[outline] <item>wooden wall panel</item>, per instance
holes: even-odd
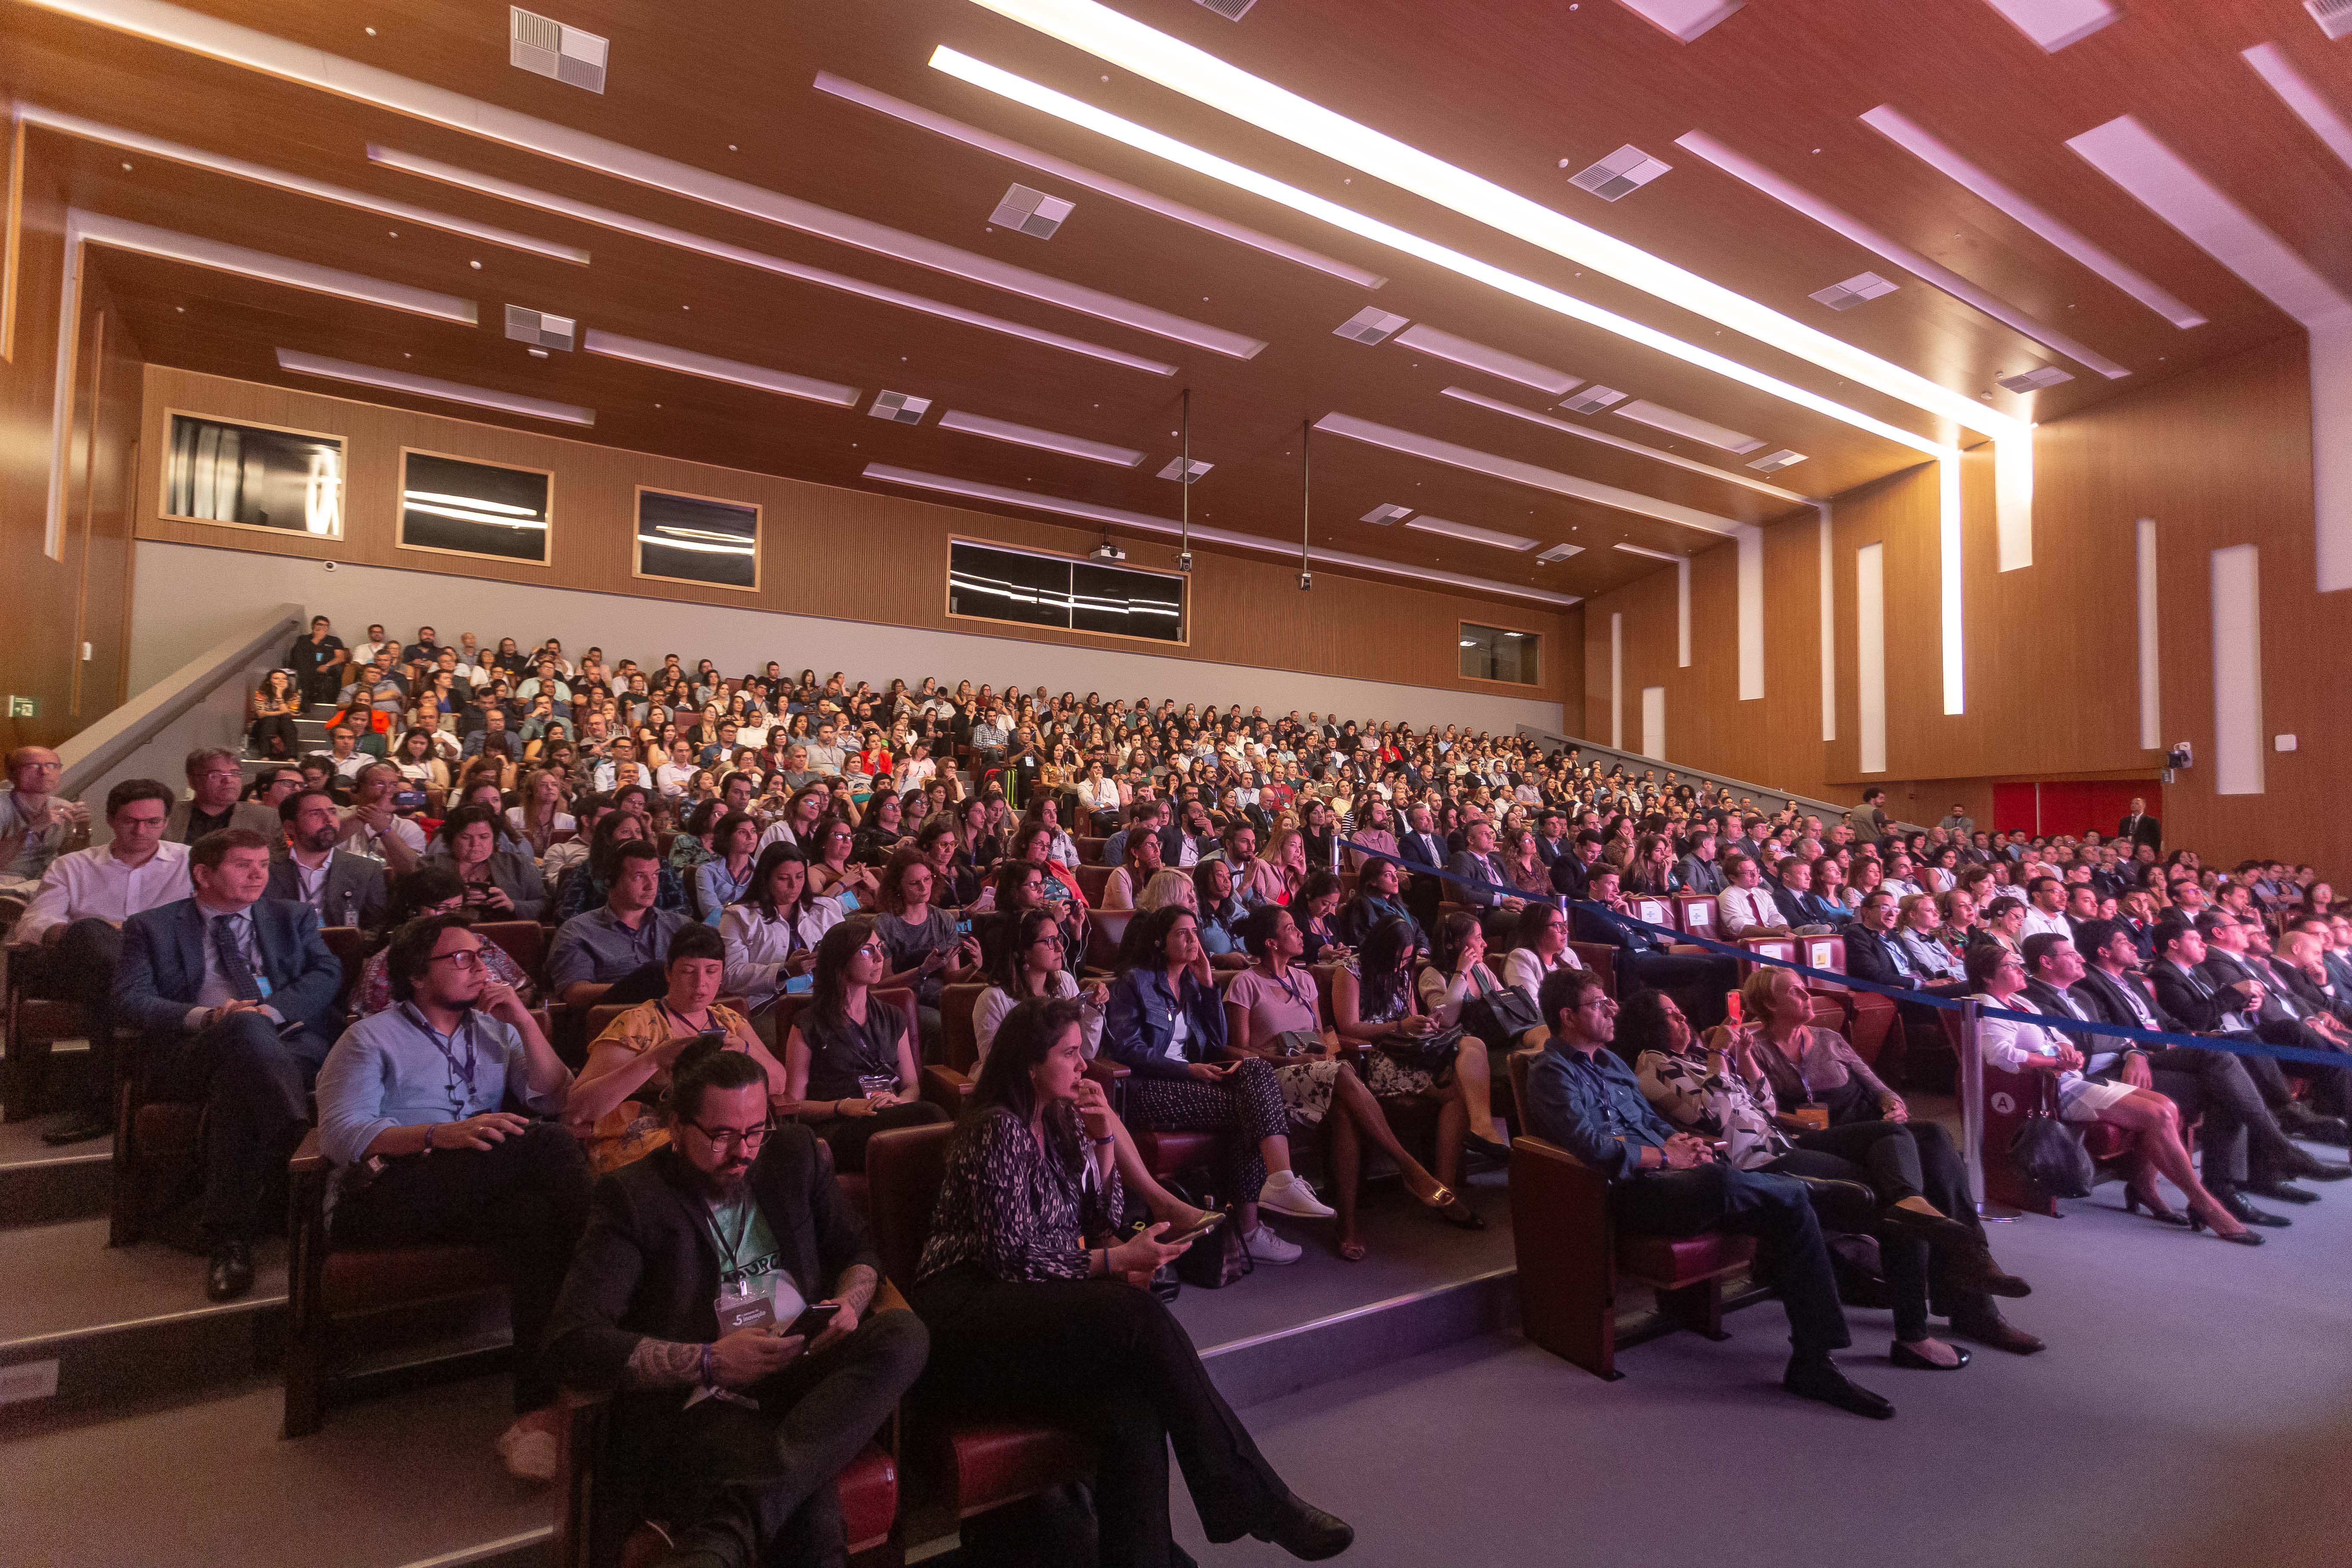
[[[1560,700],[1581,687],[1580,613],[1427,590],[1316,565],[1313,591],[1297,590],[1296,563],[1196,548],[1190,647],[948,618],[944,538],[951,533],[1077,553],[1098,537],[1085,530],[982,514],[908,498],[829,487],[156,365],[148,370],[139,510],[139,537],[622,595],[801,613],[1446,689]],[[166,520],[159,515],[162,424],[171,407],[342,435],[349,442],[345,538],[340,542]],[[551,566],[543,568],[404,550],[394,544],[400,452],[404,446],[554,472]],[[757,595],[637,578],[631,574],[634,491],[641,484],[763,505],[762,586]],[[1546,638],[1543,687],[1521,689],[1459,676],[1457,627],[1464,619],[1534,630]],[[1132,565],[1171,569],[1175,546],[1129,542]]]

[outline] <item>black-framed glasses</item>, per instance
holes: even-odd
[[[479,948],[454,950],[448,952],[431,955],[429,963],[451,963],[460,969],[476,969],[484,967],[485,963],[483,953]]]
[[[746,1149],[757,1148],[775,1130],[772,1121],[750,1129],[723,1128],[716,1130],[704,1127],[698,1122],[689,1121],[683,1123],[692,1127],[712,1144],[714,1151],[724,1152],[740,1146]]]

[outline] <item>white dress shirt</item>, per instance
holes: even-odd
[[[1504,976],[1505,984],[1520,989],[1531,1001],[1538,1001],[1538,992],[1543,977],[1551,969],[1582,969],[1581,962],[1572,947],[1564,947],[1555,962],[1548,968],[1533,950],[1526,948],[1513,949],[1507,958]]]
[[[1737,939],[1749,928],[1780,926],[1786,922],[1769,890],[1760,884],[1753,889],[1727,886],[1716,897],[1724,940]]]
[[[101,918],[119,925],[132,915],[190,897],[193,890],[188,870],[189,846],[167,841],[158,845],[155,855],[135,868],[117,860],[110,844],[58,857],[45,874],[39,888],[11,934],[12,942],[38,941],[46,931],[85,918]]]
[[[2029,904],[2020,938],[2021,945],[2024,939],[2038,933],[2046,933],[2071,940],[2074,937],[2073,926],[2063,912],[2047,913],[2036,906]]]

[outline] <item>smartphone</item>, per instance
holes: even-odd
[[[1167,1246],[1181,1245],[1206,1236],[1225,1221],[1226,1215],[1222,1210],[1207,1214],[1199,1224],[1186,1230],[1165,1233],[1158,1238],[1160,1245]]]
[[[972,931],[973,921],[968,915],[957,921],[956,932],[959,939],[970,937]]]
[[[407,790],[395,793],[393,798],[394,811],[415,811],[423,809],[427,803],[427,796],[425,791]]]
[[[840,1304],[835,1302],[821,1302],[806,1307],[789,1325],[778,1331],[784,1337],[798,1335],[814,1340],[840,1310]]]

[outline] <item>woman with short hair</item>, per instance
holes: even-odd
[[[547,892],[538,868],[528,855],[503,847],[499,841],[497,813],[492,807],[478,805],[460,806],[445,818],[437,837],[464,888],[463,907],[481,920],[538,921],[547,905]]]

